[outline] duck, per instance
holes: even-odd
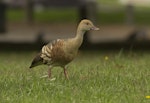
[[[51,42],[43,46],[40,52],[38,53],[37,54],[32,61],[32,62],[29,68],[32,68],[43,64],[48,66],[48,76],[50,79],[51,75],[51,71],[53,67],[58,67],[56,66],[63,68],[64,75],[67,79],[69,78],[68,75],[66,68],[66,65],[70,63],[77,55],[79,48],[81,45],[82,44],[84,35],[86,31],[93,30],[99,30],[99,28],[93,25],[92,21],[91,21],[87,19],[82,19],[78,25],[75,37],[66,39],[58,39],[54,40]]]

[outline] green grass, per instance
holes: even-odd
[[[126,10],[125,6],[120,4],[118,1],[119,0],[98,0],[98,6],[100,7],[98,13],[97,17],[97,21],[101,23],[102,24],[121,24],[126,22]],[[43,11],[39,12],[35,12],[34,15],[34,22],[47,23],[65,22],[75,22],[79,19],[78,8],[52,8],[48,9],[44,9]],[[135,6],[134,11],[134,23],[137,24],[150,24],[150,19],[149,21],[150,15],[150,9],[149,7],[145,7]],[[27,20],[25,19],[26,17],[25,10],[17,9],[7,9],[7,18],[8,22],[21,22]],[[105,6],[103,5],[107,6],[107,9],[102,9],[101,7]]]
[[[57,22],[55,21],[60,22],[75,22],[78,18],[78,13],[76,9],[70,8],[72,9],[57,9],[45,10],[42,12],[37,12],[34,14],[35,20],[35,21],[44,22],[50,22],[48,21],[53,22]]]
[[[33,15],[34,21],[35,22],[49,23],[62,22],[75,22],[78,18],[78,14],[77,10],[73,8],[67,9],[63,9],[59,8],[61,9],[47,9],[42,11],[36,12],[35,11]],[[7,18],[7,20],[10,22],[19,22],[24,21],[26,20],[26,16],[25,11],[24,11],[20,9],[8,9],[7,14],[6,12]]]
[[[34,52],[0,52],[0,102],[3,103],[149,103],[150,99],[146,99],[146,95],[150,95],[150,69],[149,71],[150,65],[150,56],[149,52],[125,52],[121,51],[113,52],[102,52],[96,51],[98,52],[80,52],[78,57],[70,64],[68,66],[69,78],[71,79],[67,80],[65,79],[61,68],[54,68],[52,71],[52,79],[44,78],[39,78],[47,74],[47,66],[41,66],[37,67],[30,71],[28,68],[32,59],[36,53]],[[105,59],[106,55],[108,58],[108,60]]]
[[[34,15],[34,22],[44,23],[48,23],[65,22],[75,22],[77,21],[79,17],[78,18],[78,13],[77,9],[71,8],[73,9],[47,9],[41,12],[35,12]],[[125,8],[121,7],[117,7],[119,8],[115,10],[100,10],[98,13],[97,17],[97,21],[102,24],[121,24],[126,22],[126,12]],[[148,8],[140,8],[142,9],[136,8],[134,14],[134,22],[137,24],[150,24],[149,17],[150,19],[150,13]],[[25,17],[26,17],[24,12],[22,11],[24,10],[14,10],[12,9],[7,11],[7,18],[8,22],[20,22],[25,21]]]
[[[102,24],[118,24],[125,23],[125,18],[126,20],[125,16],[125,12],[123,10],[117,11],[111,11],[107,10],[109,11],[101,11],[99,12],[97,21],[98,21]]]
[[[121,5],[118,1],[120,0],[98,0],[96,1],[100,4],[111,5]]]

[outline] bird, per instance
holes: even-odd
[[[76,56],[78,52],[79,48],[81,45],[82,44],[84,35],[86,31],[93,30],[99,30],[99,28],[93,25],[92,21],[91,21],[87,19],[82,19],[78,25],[75,37],[66,39],[58,39],[54,40],[51,42],[43,46],[40,52],[36,55],[31,64],[29,68],[32,68],[37,66],[40,65],[45,64],[43,65],[48,65],[49,69],[48,70],[48,76],[50,79],[51,75],[51,69],[54,67],[58,66],[64,69],[63,70],[63,71],[66,78],[68,79],[68,74],[66,69],[66,65],[72,61]]]

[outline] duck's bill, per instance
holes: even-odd
[[[96,27],[92,27],[91,30],[98,30],[100,29]]]

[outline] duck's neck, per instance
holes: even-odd
[[[86,31],[80,29],[82,28],[78,27],[76,35],[74,39],[75,46],[78,48],[80,47],[83,41],[83,38],[84,34]]]

